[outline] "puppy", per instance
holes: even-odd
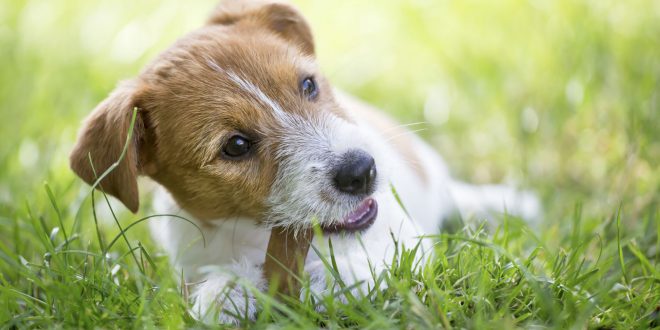
[[[101,182],[100,187],[135,213],[139,207],[138,176],[148,176],[161,187],[155,194],[154,207],[157,213],[178,215],[194,222],[197,227],[175,218],[151,222],[154,239],[161,244],[190,287],[193,315],[207,322],[237,322],[233,315],[253,317],[257,310],[255,299],[240,283],[264,290],[267,285],[261,270],[271,227],[281,227],[296,231],[318,224],[325,234],[313,242],[322,255],[329,253],[327,241],[331,237],[339,274],[347,284],[360,283],[355,289],[358,294],[373,286],[373,274],[383,270],[395,251],[392,234],[401,245],[413,247],[422,235],[437,233],[443,218],[454,212],[481,214],[501,210],[529,217],[539,209],[534,197],[503,186],[472,186],[452,179],[442,159],[426,143],[406,131],[381,112],[331,87],[316,63],[312,35],[309,25],[295,8],[279,2],[227,0],[214,10],[207,24],[177,41],[143,70],[136,78],[123,82],[87,117],[70,158],[71,168],[89,184],[116,162],[126,147],[122,160]],[[314,252],[307,255],[304,270],[311,278],[311,289],[322,294],[332,284],[320,256]],[[138,109],[133,131],[129,133],[134,109]]]

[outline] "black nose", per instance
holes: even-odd
[[[376,175],[376,166],[373,157],[364,151],[357,149],[347,151],[344,155],[343,155],[334,179],[335,183],[337,189],[343,192],[355,195],[368,194],[372,192]]]

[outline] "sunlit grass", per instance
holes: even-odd
[[[506,327],[539,325],[560,328],[576,325],[610,328],[644,328],[658,325],[660,296],[657,260],[648,259],[638,243],[652,239],[660,228],[660,217],[650,213],[643,226],[652,229],[641,235],[622,228],[618,212],[605,219],[583,217],[578,205],[563,237],[556,243],[554,234],[539,234],[520,219],[504,217],[501,225],[488,234],[483,227],[463,226],[459,218],[450,223],[462,229],[424,238],[435,242],[435,255],[420,258],[416,247],[399,246],[388,270],[374,275],[376,285],[363,298],[356,295],[338,279],[334,290],[326,295],[308,295],[306,299],[279,301],[266,294],[255,292],[262,310],[255,322],[244,320],[242,325],[257,328],[272,325],[297,328],[334,327],[373,328]],[[53,327],[92,327],[102,325],[120,328],[135,327],[179,327],[201,326],[187,314],[188,304],[165,257],[155,252],[140,240],[123,241],[124,234],[137,238],[140,219],[128,224],[123,231],[95,229],[97,235],[91,235],[82,228],[94,225],[72,221],[75,214],[60,213],[53,194],[53,215],[46,218],[29,212],[25,223],[17,224],[5,233],[12,241],[0,244],[0,256],[3,260],[0,315],[7,326]],[[331,259],[324,259],[331,277],[337,276]],[[74,225],[60,227],[60,217]],[[595,235],[589,228],[600,228]],[[656,241],[652,246],[657,249],[660,243]],[[562,248],[549,247],[558,243]]]
[[[410,252],[402,252],[379,282],[385,285],[369,294],[368,299],[352,298],[345,304],[331,297],[319,297],[285,306],[263,295],[260,299],[267,308],[254,326],[389,328],[455,327],[461,328],[550,326],[557,327],[647,328],[658,322],[660,266],[660,2],[651,0],[615,1],[474,1],[297,1],[314,29],[320,65],[334,84],[384,109],[404,123],[423,122],[421,134],[442,153],[455,175],[470,182],[514,182],[536,191],[544,201],[544,220],[533,229],[518,219],[506,219],[490,232],[452,220],[437,238],[437,256],[416,267]],[[146,206],[135,216],[116,208],[116,223],[102,195],[95,194],[95,215],[86,187],[69,171],[67,158],[82,118],[112,90],[118,80],[133,77],[145,63],[179,36],[201,24],[216,0],[192,3],[173,1],[82,1],[15,0],[0,2],[0,320],[5,326],[141,328],[199,326],[186,312],[187,304],[165,257],[156,249],[140,219],[150,216],[147,188],[142,192]],[[323,305],[326,312],[318,312],[314,305]],[[123,237],[118,225],[127,230]]]

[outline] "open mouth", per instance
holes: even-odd
[[[360,205],[340,222],[322,228],[327,233],[352,232],[363,230],[369,228],[375,221],[378,211],[378,206],[376,200],[370,197],[364,200]]]

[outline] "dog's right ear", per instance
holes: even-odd
[[[126,142],[134,109],[138,106],[137,101],[137,96],[141,87],[137,79],[120,83],[118,87],[101,103],[94,110],[86,119],[80,132],[73,150],[70,156],[70,165],[73,171],[87,183],[92,184],[113,164],[118,161],[125,146],[127,147],[126,153],[116,168],[107,175],[100,183],[100,187],[107,193],[117,198],[130,210],[134,213],[139,209],[139,200],[137,178],[139,171],[138,144],[144,130],[139,113],[135,122],[131,141]],[[90,156],[94,167],[90,163]]]
[[[302,52],[308,55],[314,55],[314,45],[312,33],[308,23],[296,8],[283,1],[275,0],[223,0],[212,13],[208,24],[221,24],[228,25],[243,22],[255,23],[268,29],[288,41],[293,43],[299,47]]]

